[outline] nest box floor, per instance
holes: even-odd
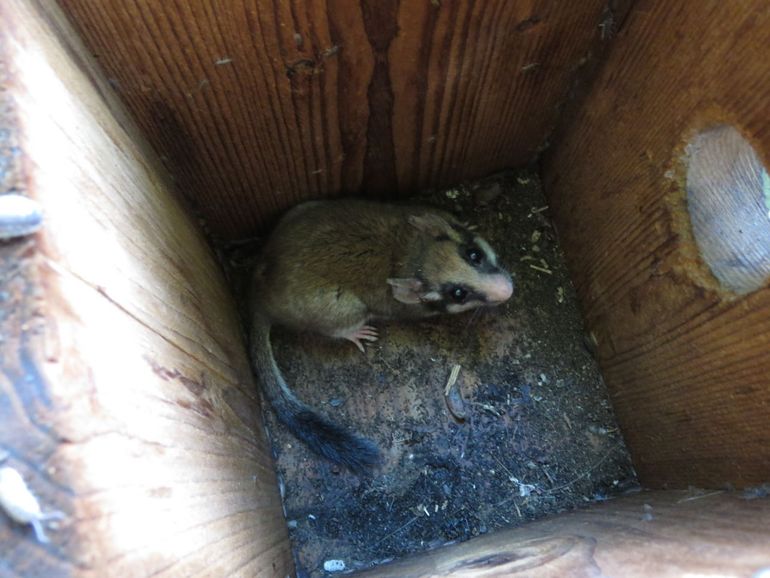
[[[286,513],[300,576],[322,577],[324,560],[343,560],[347,568],[361,568],[414,552],[458,541],[600,500],[635,486],[634,473],[579,314],[577,304],[536,173],[519,171],[420,196],[421,200],[450,210],[477,226],[515,277],[515,295],[505,306],[478,314],[443,317],[415,323],[379,323],[381,339],[361,354],[351,343],[273,329],[273,342],[277,361],[294,392],[318,411],[376,441],[387,462],[368,477],[358,477],[315,456],[285,430],[267,409],[265,413],[283,487]],[[444,388],[454,365],[461,366],[456,385],[464,398],[465,422],[457,421],[449,411]]]

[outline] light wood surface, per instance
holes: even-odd
[[[119,93],[171,170],[179,185],[218,235],[230,239],[253,235],[286,208],[303,199],[355,193],[389,197],[482,175],[532,161],[545,141],[592,42],[602,34],[605,0],[589,0],[569,5],[551,0],[487,0],[483,2],[432,0],[405,2],[370,0],[246,0],[169,2],[164,0],[60,0]]]
[[[0,4],[0,41],[2,45],[2,123],[15,143],[16,188],[42,203],[45,213],[44,228],[37,236],[2,245],[3,290],[9,298],[0,306],[3,335],[0,382],[0,448],[10,453],[6,464],[19,470],[46,510],[60,509],[67,516],[46,546],[36,543],[32,533],[0,514],[1,574],[32,576],[285,576],[291,572],[291,559],[277,483],[234,308],[216,262],[193,221],[170,192],[166,176],[54,3],[8,0]]]
[[[683,491],[657,491],[621,498],[575,512],[563,514],[517,528],[499,532],[461,544],[439,549],[402,561],[357,574],[368,578],[470,578],[524,576],[531,578],[675,578],[703,576],[758,577],[760,570],[770,571],[770,552],[766,546],[770,541],[770,503],[767,499],[747,500],[736,494],[702,494]]]
[[[599,357],[617,415],[643,484],[656,487],[747,485],[763,483],[770,479],[770,293],[767,285],[742,297],[719,283],[699,253],[687,213],[686,190],[687,143],[701,130],[722,123],[734,125],[753,145],[760,160],[770,167],[770,117],[767,96],[770,92],[770,5],[759,0],[734,3],[704,2],[663,3],[636,2],[586,100],[578,108],[569,128],[543,166],[546,190],[582,305],[588,330],[598,343]]]

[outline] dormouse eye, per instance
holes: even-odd
[[[466,299],[468,295],[468,291],[460,286],[454,286],[449,289],[449,296],[451,300],[457,303],[463,303]]]
[[[484,260],[484,255],[480,249],[472,245],[467,251],[467,256],[470,261],[473,265],[480,265]]]

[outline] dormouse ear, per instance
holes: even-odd
[[[393,297],[398,301],[407,304],[418,304],[427,301],[433,301],[440,300],[441,296],[438,292],[432,291],[426,291],[423,282],[415,278],[390,278],[386,281],[392,288]]]
[[[450,234],[452,230],[451,226],[444,218],[439,215],[430,213],[425,213],[420,215],[410,215],[408,218],[409,223],[421,231],[433,237],[437,237]]]
[[[392,289],[393,297],[398,301],[407,304],[418,304],[421,302],[420,297],[421,290],[423,289],[423,284],[420,280],[413,278],[390,278],[386,280]]]

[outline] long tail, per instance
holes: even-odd
[[[252,317],[250,343],[252,364],[263,391],[280,421],[299,439],[309,446],[313,451],[326,458],[359,473],[380,462],[380,452],[374,443],[358,436],[326,420],[296,398],[287,385],[274,359],[270,339],[270,321],[257,311]]]

